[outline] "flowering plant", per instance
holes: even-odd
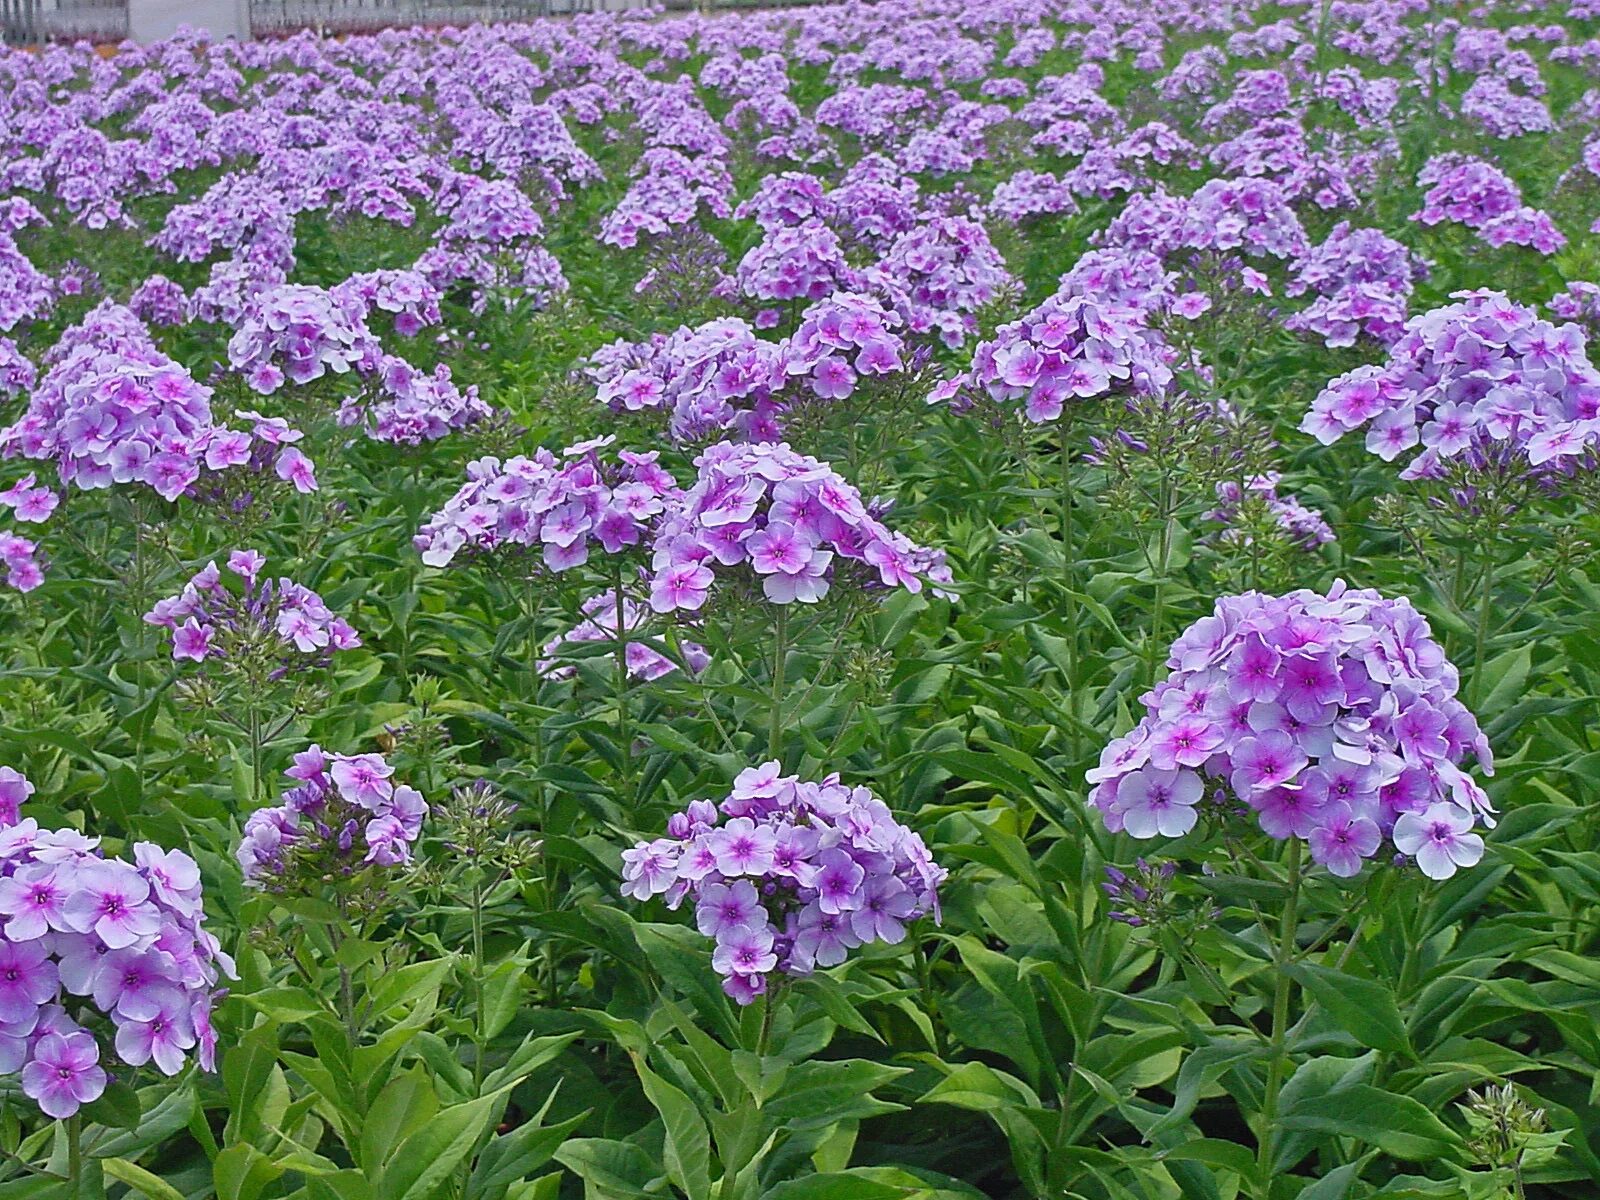
[[[776,975],[798,977],[843,962],[850,950],[876,942],[895,944],[904,939],[906,923],[930,912],[938,919],[938,888],[947,875],[932,859],[920,835],[904,826],[867,788],[844,786],[834,774],[817,783],[782,774],[778,761],[742,770],[727,797],[716,804],[700,799],[669,819],[666,837],[641,842],[623,854],[624,894],[641,901],[659,894],[675,909],[687,898],[693,900],[698,930],[715,941],[713,963],[728,994],[744,1005],[766,993]]]
[[[1183,836],[1206,814],[1225,830],[1246,815],[1269,837],[1306,842],[1314,859],[1336,875],[1352,876],[1389,841],[1431,878],[1442,879],[1478,861],[1484,845],[1475,828],[1493,824],[1492,807],[1480,786],[1458,765],[1470,752],[1487,772],[1493,772],[1489,746],[1470,711],[1457,698],[1458,676],[1411,603],[1337,583],[1325,596],[1304,589],[1278,598],[1252,593],[1219,599],[1212,616],[1195,623],[1172,645],[1169,677],[1144,697],[1145,715],[1131,732],[1109,744],[1089,776],[1090,800],[1110,829],[1142,838]]]
[[[1413,318],[1383,364],[1359,368],[1333,380],[1316,398],[1300,427],[1326,445],[1365,425],[1367,449],[1388,462],[1420,444],[1422,449],[1401,471],[1402,479],[1436,479],[1455,458],[1473,465],[1492,464],[1505,454],[1546,475],[1565,465],[1588,465],[1591,444],[1600,437],[1600,375],[1588,360],[1583,331],[1576,325],[1555,326],[1500,293],[1482,290],[1454,294],[1456,302]]]
[[[143,620],[169,630],[173,659],[202,663],[211,660],[234,665],[261,654],[274,661],[268,677],[275,680],[314,665],[325,665],[335,652],[360,647],[360,637],[345,620],[332,612],[317,593],[282,576],[275,582],[261,575],[266,558],[254,550],[238,550],[229,555],[227,570],[244,582],[244,594],[238,596],[227,584],[214,561],[195,574],[180,592],[157,602]]]
[[[67,1118],[102,1095],[108,1083],[98,1030],[109,1032],[116,1057],[133,1068],[150,1064],[169,1077],[183,1070],[190,1050],[203,1069],[214,1070],[217,1039],[209,1020],[221,979],[234,977],[233,962],[205,927],[199,868],[190,855],[142,841],[133,845],[133,862],[102,854],[99,839],[70,829],[46,830],[17,810],[34,789],[25,777],[8,767],[0,769],[0,1004],[0,1074],[20,1076],[21,1089],[48,1117]]]
[[[940,552],[921,547],[886,527],[854,488],[826,464],[792,450],[786,443],[742,445],[724,442],[706,449],[695,461],[699,477],[662,524],[654,543],[649,603],[658,613],[701,608],[718,572],[746,564],[760,582],[765,599],[779,605],[816,603],[826,594],[842,568],[858,564],[863,585],[920,592],[924,579],[947,583],[951,577]]]
[[[464,551],[480,554],[514,550],[532,553],[537,547],[543,567],[557,573],[586,563],[593,543],[610,555],[644,544],[676,501],[679,490],[673,478],[658,464],[658,452],[619,451],[613,463],[600,454],[616,440],[609,437],[568,447],[559,458],[542,448],[531,457],[481,458],[468,467],[468,481],[419,531],[412,542],[428,566],[447,567]]]
[[[274,892],[305,890],[325,881],[342,885],[367,867],[386,868],[408,864],[429,805],[413,787],[392,782],[393,768],[380,754],[333,755],[314,745],[297,754],[284,775],[294,783],[282,794],[279,805],[254,810],[246,822],[236,856],[248,884]]]

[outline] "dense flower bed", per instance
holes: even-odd
[[[1600,1186],[1594,809],[1600,451],[1600,5],[1593,0],[1255,5],[1064,0],[884,0],[748,12],[584,13],[558,20],[246,42],[49,46],[0,56],[0,1185],[23,1195],[204,1200],[723,1200],[1141,1198],[1591,1197]]]

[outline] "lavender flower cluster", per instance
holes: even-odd
[[[227,345],[230,365],[245,376],[252,389],[270,396],[287,382],[300,386],[315,381],[330,371],[340,375],[354,369],[375,370],[382,348],[365,323],[366,305],[355,295],[306,285],[284,284],[262,292],[247,306],[243,320]]]
[[[204,473],[244,468],[260,472],[269,468],[302,492],[316,489],[312,462],[293,444],[301,435],[283,423],[248,412],[238,414],[252,421],[251,430],[234,430],[214,423],[209,390],[157,348],[143,324],[126,308],[105,301],[63,334],[46,358],[47,370],[33,391],[25,415],[0,432],[0,454],[54,461],[62,483],[87,490],[134,482],[144,484],[169,501],[191,490]]]
[[[490,455],[468,465],[468,481],[419,531],[412,541],[428,566],[445,567],[464,551],[490,553],[504,548],[541,549],[543,566],[556,573],[586,563],[593,543],[612,555],[647,542],[680,492],[675,481],[658,463],[658,452],[617,451],[615,463],[600,454],[616,439],[608,437],[569,447],[560,458],[541,447],[532,457],[519,456],[503,461]]]
[[[949,582],[951,577],[942,552],[926,549],[886,527],[853,487],[828,465],[791,449],[786,443],[724,444],[712,445],[695,460],[698,478],[663,521],[654,543],[650,603],[657,612],[700,609],[719,572],[746,565],[760,582],[764,596],[775,604],[815,603],[827,594],[841,562],[860,564],[866,585],[920,592],[924,581]]]
[[[144,617],[145,622],[169,630],[173,660],[232,662],[252,651],[268,652],[278,663],[271,677],[280,679],[293,671],[328,661],[334,652],[360,647],[360,637],[345,620],[332,612],[316,592],[282,576],[275,582],[260,575],[266,558],[254,550],[236,550],[229,555],[228,570],[244,582],[242,596],[228,586],[214,561],[195,574],[178,594],[159,600]]]
[[[360,426],[371,440],[414,446],[440,438],[489,418],[494,411],[479,395],[475,384],[461,390],[453,381],[451,368],[441,362],[429,375],[398,356],[384,355],[363,393],[345,399],[335,416],[340,426]]]
[[[1366,448],[1388,462],[1420,444],[1422,448],[1400,473],[1405,480],[1438,477],[1446,463],[1459,458],[1470,463],[1492,462],[1503,449],[1536,468],[1553,461],[1570,465],[1591,462],[1591,444],[1600,439],[1600,375],[1587,358],[1584,333],[1576,324],[1556,326],[1501,293],[1485,290],[1455,293],[1455,303],[1412,318],[1383,365],[1360,367],[1335,379],[1317,396],[1300,427],[1326,445],[1363,426],[1368,426]]]
[[[670,335],[657,335],[645,343],[615,342],[594,352],[585,370],[596,386],[599,401],[620,412],[661,411],[667,414],[670,435],[678,441],[691,441],[733,429],[752,439],[775,435],[778,406],[773,397],[788,381],[782,347],[759,338],[747,321],[723,317],[694,328],[681,327]]]
[[[294,783],[281,794],[279,805],[256,810],[248,817],[236,855],[247,884],[275,892],[320,882],[348,880],[366,867],[387,868],[408,864],[429,808],[416,789],[393,781],[393,767],[379,754],[346,755],[329,753],[314,745],[297,754],[284,775]]]
[[[1288,329],[1316,334],[1330,347],[1352,346],[1363,333],[1388,346],[1401,336],[1415,281],[1424,273],[1418,260],[1403,244],[1372,228],[1352,228],[1348,222],[1339,222],[1324,241],[1295,263],[1295,272],[1285,291],[1292,297],[1311,292],[1314,298],[1307,308],[1291,315],[1283,322]]]
[[[220,979],[235,977],[233,962],[205,927],[199,867],[189,855],[145,842],[134,842],[132,863],[103,855],[98,840],[71,829],[47,830],[18,810],[34,789],[22,774],[0,767],[0,1026],[0,1075],[20,1075],[21,1090],[50,1118],[67,1118],[102,1095],[109,1081],[96,1028],[108,1029],[117,1058],[132,1068],[151,1064],[168,1077],[182,1071],[191,1051],[203,1069],[214,1070],[217,1039],[210,1020]]]
[[[1487,773],[1494,769],[1488,744],[1472,714],[1457,697],[1459,678],[1421,616],[1405,599],[1389,599],[1370,589],[1350,589],[1340,581],[1324,596],[1305,589],[1278,598],[1255,592],[1218,599],[1212,615],[1193,624],[1171,647],[1168,678],[1142,698],[1146,712],[1134,730],[1109,744],[1089,774],[1090,800],[1109,829],[1141,838],[1186,835],[1205,813],[1225,828],[1247,816],[1270,838],[1304,840],[1313,859],[1337,876],[1354,876],[1387,839],[1431,878],[1442,879],[1479,861],[1484,843],[1474,828],[1493,825],[1492,808],[1482,788],[1458,765],[1470,752]]]
[[[813,394],[824,401],[846,399],[853,394],[862,378],[890,375],[905,367],[906,344],[896,331],[901,324],[899,316],[870,296],[838,291],[805,309],[795,333],[783,343],[781,354],[786,374],[803,379]]]
[[[1497,248],[1506,245],[1528,246],[1545,255],[1554,254],[1566,245],[1566,239],[1546,212],[1523,204],[1519,186],[1499,169],[1478,159],[1455,154],[1442,154],[1430,160],[1418,175],[1418,184],[1426,188],[1422,207],[1412,218],[1429,226],[1451,221],[1473,230],[1485,244]]]
[[[1009,405],[1019,403],[1026,420],[1040,425],[1058,419],[1070,403],[1130,391],[1159,391],[1171,381],[1173,353],[1158,333],[1147,327],[1144,311],[1126,304],[1058,293],[1020,319],[999,327],[994,338],[977,345],[969,371],[940,386],[933,399],[986,397]]]
[[[691,898],[699,931],[714,940],[713,964],[727,993],[742,1005],[767,992],[774,975],[800,977],[843,962],[851,950],[874,943],[897,944],[905,937],[905,924],[929,912],[938,920],[938,890],[948,873],[934,862],[919,834],[903,825],[867,788],[844,786],[834,774],[817,783],[782,774],[776,760],[740,772],[728,796],[718,804],[698,799],[669,820],[666,835],[623,852],[623,894],[642,901],[661,894],[672,909]]]

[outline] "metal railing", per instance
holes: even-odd
[[[0,41],[22,45],[83,39],[99,42],[120,40],[128,34],[128,5],[124,0],[0,0]]]
[[[441,26],[530,19],[536,17],[595,11],[614,11],[645,7],[648,0],[250,0],[251,29],[258,37],[289,33],[308,28],[334,32],[352,32],[418,25]]]

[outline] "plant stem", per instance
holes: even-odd
[[[482,895],[483,891],[481,874],[475,866],[471,908],[472,924],[472,979],[474,991],[474,1068],[473,1072],[475,1093],[482,1090],[485,1042],[483,969],[484,957],[484,939]]]
[[[768,1050],[774,1014],[773,994],[769,987],[769,992],[764,993],[762,999],[763,1007],[762,1022],[758,1038],[756,1053],[758,1057],[764,1057]]]
[[[768,759],[779,760],[782,732],[782,713],[788,646],[787,605],[777,605],[776,609],[774,639],[774,653],[771,680],[771,697],[769,709]]]
[[[928,1016],[933,1035],[933,1049],[941,1059],[947,1056],[947,1049],[935,993],[932,986],[931,965],[922,940],[918,937],[914,942],[914,958],[924,1010]]]
[[[1171,481],[1164,478],[1161,491],[1160,514],[1161,528],[1154,586],[1151,624],[1148,636],[1147,665],[1150,685],[1154,687],[1163,656],[1163,629],[1165,620],[1166,586],[1172,552],[1173,522],[1170,497]]]
[[[1279,1095],[1285,1080],[1287,1057],[1285,1052],[1292,982],[1288,972],[1294,955],[1299,916],[1298,911],[1302,877],[1300,839],[1290,838],[1288,845],[1286,867],[1289,892],[1283,912],[1273,961],[1276,974],[1270,1045],[1271,1058],[1263,1101],[1260,1128],[1258,1132],[1257,1191],[1262,1200],[1269,1200]]]
[[[1488,686],[1488,679],[1485,670],[1495,583],[1497,574],[1492,545],[1489,549],[1489,557],[1484,566],[1475,636],[1475,647],[1473,660],[1474,684],[1472,691],[1476,700],[1480,702],[1484,699],[1485,690]]]
[[[632,791],[632,736],[630,728],[627,695],[628,672],[627,659],[628,641],[624,616],[623,571],[621,557],[615,557],[613,565],[613,589],[615,632],[614,640],[616,668],[615,693],[621,763],[622,789],[625,795]]]
[[[1063,611],[1067,644],[1068,677],[1066,689],[1069,712],[1076,713],[1075,695],[1078,684],[1078,608],[1075,595],[1076,547],[1073,493],[1070,474],[1071,410],[1069,405],[1059,425],[1060,443],[1058,454],[1059,484],[1058,490],[1060,535],[1063,557]],[[1079,751],[1079,735],[1075,720],[1068,724],[1069,757],[1076,763]]]
[[[260,713],[252,703],[249,710],[249,722],[248,726],[251,752],[251,804],[259,804],[264,798],[264,776],[262,763],[263,751],[263,742]]]

